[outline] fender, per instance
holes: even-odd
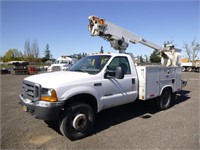
[[[96,90],[94,88],[87,86],[77,86],[79,87],[75,87],[68,89],[70,90],[67,90],[63,93],[61,97],[61,101],[64,101],[69,99],[74,96],[81,94],[89,94],[93,96],[94,96],[97,101],[98,108],[97,108],[99,111],[99,101],[100,97]]]
[[[160,91],[159,97],[160,96],[161,96],[162,93],[165,88],[170,88],[172,91],[173,93],[173,89],[171,85],[167,85],[163,86],[161,90]]]

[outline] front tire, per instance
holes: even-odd
[[[157,99],[157,108],[160,110],[165,110],[169,108],[171,106],[172,102],[172,94],[171,89],[167,88],[165,89],[164,89],[161,95],[161,97],[160,95]]]
[[[89,135],[92,130],[94,126],[95,120],[95,115],[93,110],[91,106],[85,103],[81,102],[76,102],[70,106],[64,111],[62,113],[59,122],[59,127],[62,134],[71,140],[75,140],[80,139]]]

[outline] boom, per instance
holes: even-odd
[[[98,17],[94,16],[89,16],[88,18],[89,22],[88,29],[91,34],[91,36],[99,36],[106,40],[106,41],[110,42],[111,46],[112,47],[116,50],[119,50],[120,53],[125,53],[125,51],[128,47],[130,42],[134,44],[139,43],[149,47],[155,50],[161,54],[162,60],[162,65],[165,66],[180,66],[180,51],[182,50],[176,49],[175,49],[173,45],[165,45],[165,47],[160,46],[150,41],[128,31],[116,25]]]

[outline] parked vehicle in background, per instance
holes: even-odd
[[[11,72],[11,70],[6,68],[1,68],[0,70],[0,74],[10,74]]]
[[[196,60],[191,62],[190,63],[188,59],[182,59],[181,62],[182,71],[185,72],[186,71],[191,72],[195,71],[193,72],[200,72],[200,60]]]
[[[29,64],[29,62],[23,61],[12,61],[7,64],[12,65],[14,65],[13,69],[11,70],[11,74],[19,75],[22,74],[36,74],[37,72],[37,71],[36,67],[32,66],[28,66]]]
[[[67,71],[69,68],[71,66],[77,62],[78,60],[76,58],[72,58],[68,56],[62,56],[60,57],[49,67],[47,69],[48,72],[61,71]]]

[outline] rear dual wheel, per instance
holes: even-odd
[[[191,67],[187,67],[187,71],[192,72],[193,70],[193,68]]]
[[[185,69],[187,68],[183,67],[181,68],[182,72],[185,72],[187,70]]]

